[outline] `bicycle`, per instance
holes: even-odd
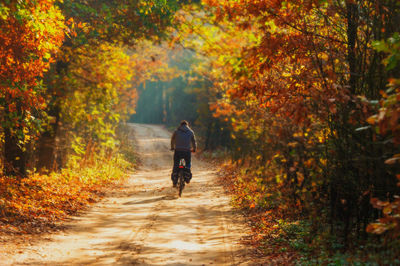
[[[178,187],[179,197],[181,197],[183,189],[184,189],[185,185],[185,178],[187,169],[186,168],[186,163],[184,159],[182,159],[184,158],[180,159],[179,165],[177,173],[178,180],[177,183]]]
[[[178,189],[179,193],[179,197],[181,197],[183,189],[184,189],[185,185],[185,183],[189,183],[191,178],[191,173],[190,168],[187,168],[185,159],[182,157],[180,157],[179,162],[178,169],[177,167],[176,173],[177,183],[174,181],[174,187],[176,186]],[[191,150],[191,152],[195,152],[195,150]],[[172,151],[175,149],[171,148],[171,152]]]

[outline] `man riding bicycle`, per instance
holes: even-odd
[[[171,150],[175,150],[174,155],[174,161],[173,170],[171,176],[173,183],[174,188],[177,183],[177,170],[179,166],[180,159],[184,159],[186,163],[186,167],[189,171],[185,179],[186,183],[190,182],[192,175],[190,171],[191,165],[191,152],[196,152],[197,146],[195,136],[193,130],[189,127],[189,123],[187,121],[183,120],[178,128],[174,132],[171,138]]]

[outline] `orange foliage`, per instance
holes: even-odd
[[[0,228],[4,231],[11,230],[15,232],[26,233],[33,233],[48,229],[48,227],[74,213],[97,201],[106,187],[110,187],[111,184],[116,184],[117,181],[126,176],[127,165],[122,164],[114,165],[108,161],[104,161],[95,166],[72,170],[65,169],[60,173],[53,173],[49,175],[45,175],[35,174],[19,180],[12,177],[8,177],[4,176],[0,177]],[[110,172],[110,169],[117,167],[119,170]]]
[[[0,19],[0,83],[1,95],[6,98],[7,103],[13,105],[13,99],[20,98],[24,108],[29,111],[33,108],[43,109],[44,105],[44,100],[34,89],[38,84],[39,79],[54,60],[52,56],[61,45],[64,39],[64,34],[65,26],[63,22],[63,17],[60,11],[54,4],[54,0],[41,0],[39,1],[26,1],[17,4],[14,0],[8,7],[9,9],[8,15]],[[15,108],[9,111],[15,111]]]
[[[296,209],[296,206],[288,206],[275,201],[273,191],[266,192],[262,185],[257,180],[257,175],[251,172],[241,173],[239,168],[230,162],[224,164],[220,171],[221,181],[226,189],[233,194],[233,205],[240,210],[244,210],[247,217],[249,219],[252,230],[251,238],[251,244],[259,248],[263,254],[265,261],[277,261],[277,264],[287,264],[293,262],[298,256],[297,252],[293,251],[286,243],[274,241],[284,236],[280,224],[280,223],[289,218],[291,211],[287,211],[292,208]],[[269,200],[270,206],[266,208],[262,203]],[[266,249],[261,246],[268,242],[268,248]],[[280,191],[285,194],[285,189],[283,186]],[[287,250],[285,253],[281,250]]]

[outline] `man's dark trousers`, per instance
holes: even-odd
[[[179,151],[175,150],[174,155],[174,161],[173,172],[176,173],[179,166],[180,159],[184,159],[186,163],[186,168],[190,169],[191,167],[191,151]]]

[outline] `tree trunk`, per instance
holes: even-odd
[[[208,123],[206,135],[205,140],[205,145],[204,150],[209,150],[210,148],[211,133],[212,129],[212,123],[213,125],[211,118]]]
[[[16,136],[12,134],[9,128],[5,127],[4,130],[4,150],[5,166],[4,164],[5,175],[10,176],[26,177],[26,155],[23,149],[19,144],[19,140]]]
[[[349,83],[351,92],[354,94],[357,92],[357,78],[359,75],[357,68],[356,51],[355,52],[357,38],[358,22],[358,8],[357,4],[352,3],[348,1],[346,4],[347,10],[347,46],[348,44],[347,53],[347,58],[349,66]]]
[[[56,155],[56,139],[59,121],[60,115],[60,108],[56,105],[51,112],[50,110],[50,114],[56,119],[51,123],[51,129],[44,132],[40,137],[39,142],[38,155],[38,159],[36,167],[41,173],[46,170],[51,171],[49,170],[54,170]]]

